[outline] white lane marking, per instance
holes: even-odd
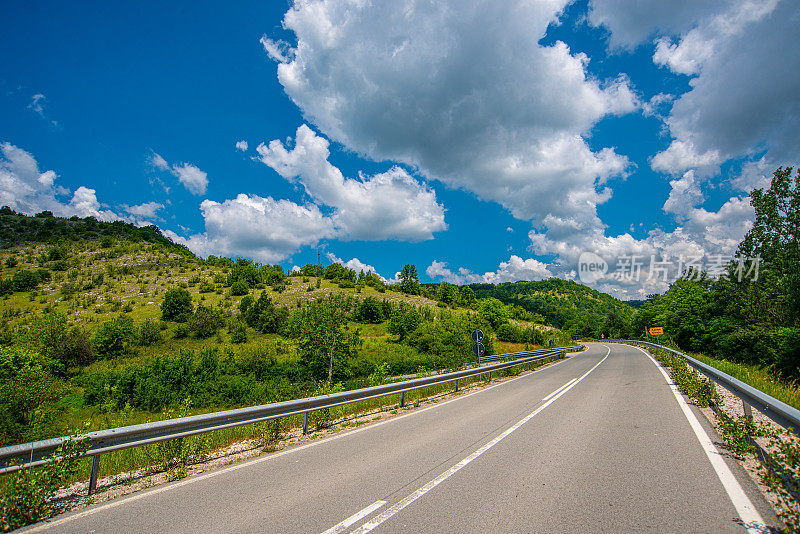
[[[746,529],[751,534],[770,532],[763,519],[750,500],[717,449],[683,397],[678,388],[663,368],[653,358],[648,352],[638,347],[634,347],[644,353],[659,370],[667,382],[697,438],[704,450]]]
[[[546,401],[548,400],[555,395],[559,393],[562,389],[567,387],[568,386],[578,378],[573,378],[571,381],[563,385],[562,387],[555,391],[549,394],[549,395],[542,399],[542,401]]]
[[[30,533],[38,532],[121,505],[200,481],[233,471],[254,465],[338,439],[365,431],[437,408],[445,405],[513,382],[517,380],[530,377],[539,372],[551,369],[563,363],[571,361],[572,356],[556,363],[529,373],[454,398],[443,402],[434,404],[426,408],[415,410],[403,415],[368,425],[349,431],[294,447],[222,469],[216,470],[203,474],[189,477],[181,481],[144,492],[118,498],[105,504],[52,521],[46,521],[25,531]]]
[[[379,500],[329,529],[323,532],[323,534],[337,534],[344,531],[349,527],[381,507],[386,504],[386,501]]]
[[[351,534],[366,534],[417,500],[482,455],[545,409],[579,383],[607,359],[610,353],[610,348],[604,358],[588,371],[564,389],[562,385],[561,391],[544,404],[471,454],[420,488],[410,494],[373,519],[364,524]]]

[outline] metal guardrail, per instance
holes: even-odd
[[[800,410],[788,405],[745,383],[703,362],[676,350],[653,343],[635,340],[605,340],[609,342],[632,344],[665,351],[681,357],[692,367],[706,376],[713,381],[730,391],[742,400],[745,412],[748,416],[752,413],[750,408],[753,407],[783,427],[793,429],[800,435]]]
[[[499,361],[504,361],[509,359],[518,358],[524,355],[537,355],[546,353],[554,349],[550,348],[548,349],[543,349],[519,352],[515,353],[499,354],[479,357],[479,363],[481,364]],[[566,350],[573,349],[576,347],[567,347]]]
[[[91,432],[77,437],[61,437],[15,445],[0,448],[0,474],[10,473],[25,468],[38,466],[48,462],[64,442],[74,439],[88,441],[88,449],[82,456],[91,456],[93,460],[90,481],[90,494],[94,491],[99,470],[99,456],[105,453],[218,430],[300,414],[304,414],[304,434],[307,430],[307,416],[308,412],[401,393],[401,406],[404,406],[404,392],[454,381],[458,391],[458,380],[551,358],[583,347],[573,346],[509,354],[517,359],[491,365],[338,393],[231,410],[154,422]]]

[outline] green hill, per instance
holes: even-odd
[[[64,219],[45,213],[31,218],[2,209],[0,219],[0,445],[55,436],[80,427],[87,421],[93,429],[166,417],[180,407],[190,405],[193,412],[255,404],[314,394],[327,377],[327,368],[309,354],[309,341],[303,337],[303,328],[315,303],[343,311],[345,337],[354,343],[338,355],[332,381],[344,388],[362,387],[391,376],[426,370],[455,368],[472,359],[470,333],[476,326],[486,330],[488,350],[513,351],[537,347],[550,340],[567,341],[559,332],[534,326],[523,310],[463,296],[452,286],[443,284],[437,292],[412,284],[387,287],[377,276],[355,272],[335,263],[323,269],[308,264],[298,272],[286,273],[280,266],[213,257],[203,260],[163,236],[157,228],[76,218]]]
[[[578,335],[599,337],[603,332],[607,335],[616,328],[617,323],[629,323],[635,311],[634,307],[609,295],[595,290],[571,280],[552,278],[542,281],[504,283],[499,285],[485,284],[473,284],[469,286],[477,298],[496,298],[505,303],[517,305],[534,314],[541,315],[546,323]]]

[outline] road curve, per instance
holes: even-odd
[[[662,373],[643,351],[629,346],[598,343],[560,363],[408,414],[286,451],[189,478],[52,519],[26,530],[49,532],[259,532],[477,532],[598,531],[743,532],[747,523],[756,532],[761,522],[777,526],[773,512],[738,463],[701,444],[703,434],[719,443],[720,439],[695,406],[682,407]]]

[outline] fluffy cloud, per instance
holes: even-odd
[[[561,216],[586,212],[591,220],[595,205],[608,198],[607,192],[597,191],[598,182],[623,173],[629,162],[609,147],[594,153],[582,138],[601,117],[635,110],[639,104],[626,79],[595,80],[586,74],[587,56],[572,53],[566,45],[540,46],[539,41],[567,3],[563,2],[481,2],[452,6],[447,3],[387,2],[383,3],[297,2],[285,15],[284,26],[295,33],[297,44],[292,50],[267,38],[261,39],[266,51],[278,62],[278,80],[306,117],[332,139],[373,159],[399,161],[417,168],[424,176],[477,193],[483,199],[499,202],[519,218],[540,220],[551,211]]]
[[[674,0],[667,2],[660,0],[638,0],[634,2],[627,0],[591,0],[588,19],[591,24],[597,27],[604,26],[609,32],[609,44],[613,49],[621,48],[630,49],[661,34],[680,34],[692,28],[698,19],[714,13],[723,6],[732,4],[735,0]]]
[[[691,169],[699,175],[704,177],[716,174],[719,170],[719,166],[722,161],[718,150],[709,150],[700,154],[691,141],[673,140],[667,149],[655,155],[651,160],[651,165],[654,170],[672,174],[677,174]]]
[[[157,212],[165,207],[163,204],[156,202],[150,202],[132,206],[124,205],[121,206],[126,212],[136,217],[147,219],[153,219],[157,218]]]
[[[371,272],[375,273],[382,281],[387,282],[387,279],[380,275],[372,265],[366,264],[361,261],[357,258],[353,258],[347,261],[345,261],[338,257],[334,254],[330,252],[326,254],[327,259],[332,263],[338,263],[358,273],[363,271],[365,274]]]
[[[697,180],[694,171],[690,170],[685,173],[680,179],[670,181],[671,191],[668,198],[663,207],[664,211],[678,215],[684,215],[694,207],[702,203],[704,198]]]
[[[515,255],[511,255],[508,261],[500,263],[497,270],[492,272],[487,272],[481,275],[473,273],[463,267],[454,272],[449,269],[446,262],[435,260],[426,268],[426,274],[433,279],[441,279],[455,284],[486,283],[498,284],[503,282],[524,281],[533,281],[547,279],[553,276],[547,265],[533,258],[523,259]]]
[[[315,205],[302,206],[287,200],[276,200],[270,197],[240,194],[236,198],[219,202],[205,200],[200,204],[205,223],[205,232],[185,238],[169,231],[165,233],[175,241],[185,245],[196,254],[204,257],[210,254],[229,256],[245,256],[264,262],[272,263],[283,260],[302,246],[317,244],[319,240],[332,237],[334,233],[332,221],[323,215]]]
[[[337,230],[337,236],[341,239],[375,240],[392,239],[419,241],[432,238],[434,232],[445,230],[447,226],[444,220],[444,208],[437,203],[434,191],[419,183],[400,167],[394,167],[386,172],[369,177],[361,176],[357,179],[346,179],[339,169],[329,162],[329,142],[316,134],[304,124],[297,129],[294,147],[290,150],[277,140],[271,141],[268,146],[262,143],[257,148],[261,161],[290,181],[302,184],[307,194],[315,201],[335,209],[331,218]]]
[[[195,166],[189,163],[175,164],[170,165],[163,157],[154,152],[149,161],[153,167],[159,170],[168,171],[173,175],[194,195],[201,195],[205,193],[209,182],[207,177],[207,173]]]
[[[235,144],[235,148],[240,151],[245,152],[248,150],[249,146],[247,141],[245,140],[240,140]]]
[[[785,45],[794,41],[798,14],[796,3],[788,0],[723,3],[712,13],[700,18],[697,25],[677,38],[661,37],[653,60],[678,73],[694,75],[691,89],[676,100],[667,119],[668,127],[675,140],[668,150],[654,158],[654,165],[665,154],[663,163],[657,169],[680,174],[687,168],[680,158],[665,157],[677,142],[691,147],[695,154],[715,154],[718,161],[741,157],[750,158],[753,154],[766,151],[767,157],[774,161],[787,161],[797,156],[800,143],[796,133],[800,127],[800,71],[796,68],[800,63],[800,49]]]
[[[109,221],[123,218],[112,211],[103,209],[96,196],[96,191],[83,186],[79,186],[67,203],[56,197],[68,197],[69,190],[55,185],[56,173],[51,170],[40,172],[36,161],[30,153],[7,142],[0,144],[0,198],[0,205],[7,205],[15,210],[29,215],[45,210],[50,211],[56,215],[66,217],[76,215],[82,217],[93,216],[100,220]]]

